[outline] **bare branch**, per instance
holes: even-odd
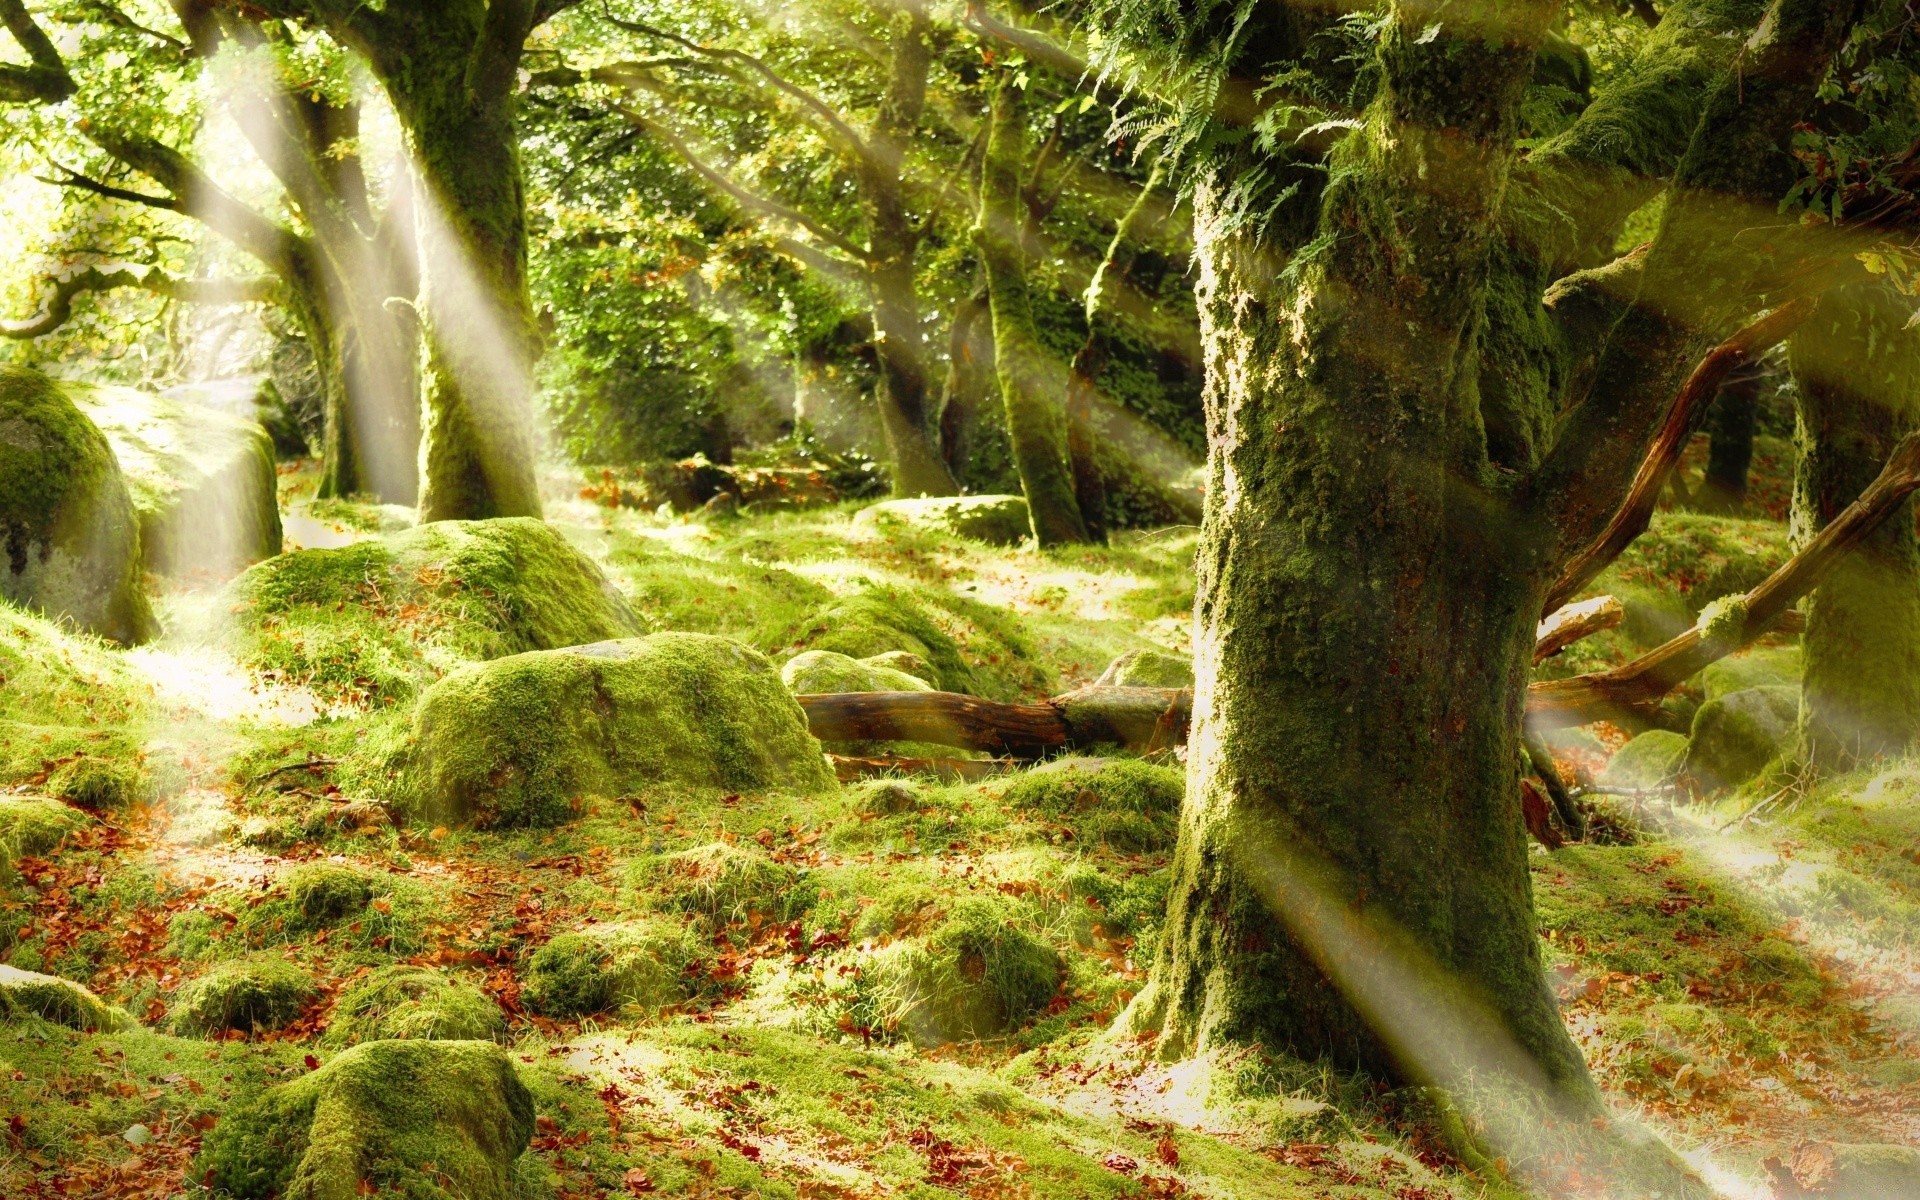
[[[52,280],[53,290],[36,316],[22,321],[0,320],[0,336],[21,340],[41,337],[58,329],[71,319],[75,297],[83,293],[95,293],[124,288],[136,288],[185,302],[229,305],[272,302],[282,294],[279,280],[269,277],[238,279],[184,279],[150,268],[123,266],[108,268],[92,266]]]
[[[57,163],[53,165],[64,174],[57,177],[35,175],[36,180],[50,185],[86,191],[109,198],[167,211],[183,212],[183,202],[175,195],[153,195],[115,186],[88,176]]]

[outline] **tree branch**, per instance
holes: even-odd
[[[182,279],[154,269],[125,266],[110,268],[89,267],[52,280],[53,290],[37,316],[21,321],[0,320],[0,337],[21,340],[37,338],[57,330],[71,319],[75,297],[83,293],[96,293],[123,288],[137,288],[185,302],[229,305],[273,302],[281,295],[280,281],[270,277],[238,279]]]
[[[64,173],[61,177],[33,176],[37,181],[54,186],[82,190],[105,197],[166,211],[182,212],[185,206],[179,197],[170,195],[153,195],[115,186],[75,171],[55,162],[55,167]]]
[[[29,57],[30,66],[0,64],[0,102],[58,103],[75,94],[75,85],[56,49],[26,8],[24,0],[0,0],[0,18]]]
[[[1732,635],[1705,636],[1699,625],[1619,668],[1569,679],[1539,682],[1528,688],[1528,721],[1543,729],[1629,716],[1643,717],[1659,698],[1714,661],[1752,642],[1781,622],[1793,605],[1820,583],[1831,569],[1889,518],[1900,512],[1905,501],[1920,485],[1920,434],[1910,434],[1897,445],[1875,481],[1846,509],[1773,574],[1737,602],[1742,615]]]
[[[1813,311],[1814,301],[1800,298],[1753,322],[1703,357],[1672,400],[1663,424],[1634,477],[1625,500],[1603,532],[1565,565],[1543,604],[1543,613],[1553,614],[1590,583],[1647,528],[1661,494],[1693,433],[1697,430],[1720,387],[1736,371],[1749,365],[1799,327]]]

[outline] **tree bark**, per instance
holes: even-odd
[[[1920,726],[1920,553],[1910,501],[1905,502],[1814,590],[1808,608],[1800,731],[1804,752],[1821,768],[1838,770],[1910,747]],[[1789,359],[1799,392],[1798,432],[1802,450],[1793,510],[1795,536],[1804,541],[1828,526],[1878,470],[1896,440],[1915,425],[1914,408],[1920,401],[1920,347],[1905,326],[1910,312],[1890,289],[1877,281],[1830,292],[1806,327],[1790,343]]]
[[[1745,510],[1763,375],[1750,367],[1735,372],[1722,386],[1708,417],[1709,450],[1701,486],[1694,496],[1694,506],[1702,511],[1733,515]]]
[[[1081,513],[1068,454],[1066,411],[1048,383],[1044,352],[1034,327],[1027,259],[1027,217],[1021,195],[1021,177],[1027,162],[1027,139],[1021,91],[1005,71],[994,91],[989,138],[981,177],[979,221],[974,234],[986,272],[992,314],[996,368],[1014,460],[1029,509],[1031,526],[1040,547],[1084,543],[1091,539]]]

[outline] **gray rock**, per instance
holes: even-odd
[[[1797,687],[1753,687],[1729,693],[1702,706],[1695,716],[1684,771],[1709,789],[1733,788],[1752,778],[1792,743],[1798,714],[1799,694]]]
[[[1130,650],[1115,658],[1096,681],[1096,685],[1171,688],[1191,688],[1195,682],[1191,659],[1152,650]]]
[[[35,371],[0,366],[0,597],[57,618],[66,618],[84,630],[127,645],[146,641],[158,630],[141,585],[141,532],[128,486],[108,441],[68,394],[68,388]]]

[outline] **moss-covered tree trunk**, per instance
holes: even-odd
[[[1800,731],[1805,752],[1823,768],[1844,769],[1865,760],[1906,751],[1920,731],[1920,551],[1909,503],[1845,560],[1813,594],[1808,607]],[[1789,344],[1789,360],[1799,395],[1798,432],[1802,453],[1794,499],[1793,524],[1796,541],[1803,541],[1833,520],[1874,479],[1897,440],[1913,428],[1916,405],[1920,405],[1920,341],[1906,327],[1911,307],[1878,282],[1831,292]]]
[[[1752,371],[1742,371],[1724,385],[1714,402],[1708,418],[1709,449],[1701,487],[1695,495],[1694,505],[1705,512],[1736,514],[1744,510],[1752,460],[1762,376]]]
[[[872,300],[878,385],[876,396],[893,477],[893,491],[898,496],[943,496],[959,491],[934,442],[931,420],[931,384],[924,344],[916,277],[920,236],[908,206],[903,174],[909,139],[924,112],[930,55],[927,39],[931,22],[921,5],[905,5],[891,17],[887,87],[865,149],[856,162],[856,176],[866,206],[870,229],[868,279]]]
[[[1027,251],[1027,219],[1021,194],[1021,175],[1027,160],[1023,91],[1004,71],[994,93],[980,189],[979,217],[975,237],[986,275],[992,318],[996,369],[1014,460],[1027,501],[1032,529],[1041,547],[1090,541],[1080,510],[1069,458],[1064,394],[1051,382],[1043,349],[1033,319]]]

